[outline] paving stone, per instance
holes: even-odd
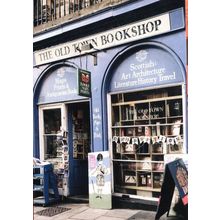
[[[35,213],[42,210],[46,209],[46,207],[36,206],[35,205],[33,209],[34,213]]]
[[[34,206],[34,216],[34,220],[155,220],[155,218],[156,212],[140,210],[124,209],[114,209],[110,210],[96,209],[90,208],[88,204],[77,204],[71,203],[67,204],[60,204],[60,206],[72,209],[51,217],[46,216],[42,216],[35,214],[35,212],[45,209],[49,207]],[[183,218],[167,217],[165,213],[160,219],[161,220],[183,220]]]
[[[34,220],[51,220],[54,218],[45,216],[34,215]]]
[[[136,214],[139,210],[122,209],[112,209],[114,210],[109,210],[105,215],[105,216],[114,217],[122,218],[127,219],[132,216]]]
[[[109,216],[101,216],[96,219],[97,220],[125,220],[125,218],[121,218]]]
[[[63,212],[61,216],[61,214],[53,217],[53,220],[65,220],[70,219],[72,220],[72,217],[78,214],[83,212],[89,208],[86,206],[75,206],[73,207],[72,207],[70,211],[66,211],[64,214]]]
[[[90,208],[82,212],[71,217],[71,219],[89,220],[93,220],[101,216],[105,215],[108,211],[109,210],[94,209]]]

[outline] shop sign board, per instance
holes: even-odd
[[[180,197],[184,206],[188,205],[188,171],[182,159],[178,159],[166,164],[163,183],[161,189],[161,194],[159,202],[155,219],[159,219],[162,215],[169,211],[175,187],[177,187]]]
[[[34,53],[35,65],[40,65],[60,60],[78,56],[82,55],[86,53],[95,51],[96,50],[100,50],[112,47],[126,43],[134,41],[151,37],[157,35],[165,33],[171,31],[170,18],[169,12],[164,14],[148,19],[132,23],[128,25],[123,26],[108,31],[93,35],[92,36],[73,41],[63,44],[41,50]],[[93,46],[91,49],[85,51],[81,48],[90,44]]]
[[[50,103],[55,102],[59,102],[71,100],[76,99],[74,100],[81,99],[84,97],[78,95],[77,74],[77,69],[72,67],[67,67],[63,66],[65,67],[61,67],[47,75],[43,80],[40,92],[38,99],[38,104]]]
[[[145,87],[152,87],[170,84],[183,83],[184,81],[182,66],[180,64],[170,52],[159,46],[155,45],[146,45],[146,46],[127,56],[125,60],[123,60],[118,67],[114,69],[115,74],[112,77],[109,90],[112,92],[116,92],[129,90],[138,89]]]
[[[111,184],[110,158],[109,153],[109,152],[110,151],[103,151],[99,152],[93,152],[88,154],[89,172],[89,204],[91,208],[110,209],[112,208]]]
[[[82,96],[91,97],[91,74],[90,72],[79,68],[78,71],[78,95]]]

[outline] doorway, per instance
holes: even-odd
[[[89,101],[84,101],[82,102],[44,105],[39,107],[39,116],[40,138],[40,159],[45,160],[53,164],[55,173],[56,173],[58,181],[58,186],[59,194],[64,196],[81,195],[88,195],[88,154],[91,150],[90,117],[90,105]]]
[[[70,153],[70,157],[73,159],[70,162],[70,173],[73,173],[72,177],[70,180],[70,184],[71,186],[70,191],[71,195],[88,195],[88,153],[91,152],[91,145],[90,112],[90,106],[88,101],[80,102],[68,104],[68,121],[69,141],[69,145],[72,146]]]

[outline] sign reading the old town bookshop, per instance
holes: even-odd
[[[161,194],[160,199],[155,218],[155,220],[159,219],[162,215],[169,211],[175,187],[176,186],[178,190],[181,199],[184,206],[187,207],[188,203],[188,172],[186,167],[182,159],[178,159],[166,164],[165,170],[164,179],[161,189]]]
[[[90,72],[79,68],[78,71],[78,95],[82,96],[91,97],[91,76]]]
[[[170,17],[169,12],[161,15],[148,19],[137,22],[117,28],[104,32],[84,38],[74,41],[48,48],[38,51],[34,52],[35,62],[36,65],[40,65],[51,62],[59,60],[77,56],[82,55],[86,53],[95,51],[96,49],[100,50],[112,47],[122,44],[146,38],[168,32],[171,30],[170,23]],[[92,43],[93,48],[88,51],[84,51],[81,49],[83,45],[87,45]]]

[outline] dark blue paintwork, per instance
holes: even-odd
[[[68,107],[68,137],[69,155],[69,191],[70,195],[84,195],[88,194],[88,160],[86,159],[74,159],[73,156],[73,134],[72,132],[74,128],[74,124],[72,122],[73,105],[69,104]]]

